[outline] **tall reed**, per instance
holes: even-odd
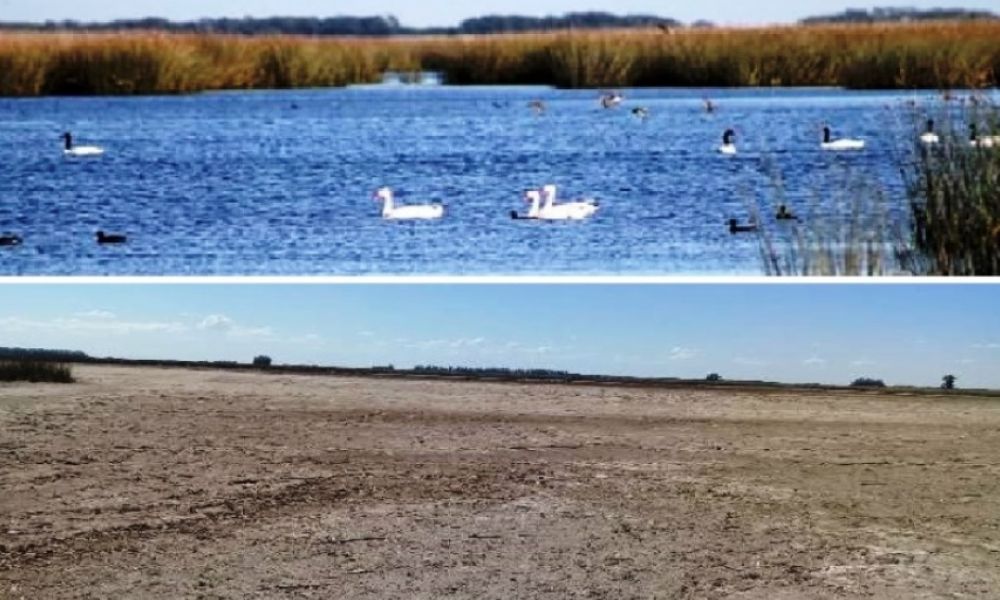
[[[942,89],[995,86],[1000,82],[1000,21],[968,21],[885,25],[831,25],[699,30],[630,29],[475,36],[378,38],[249,37],[146,32],[114,34],[0,34],[0,95],[185,93],[199,90],[331,86],[377,81],[382,71],[437,70],[452,84],[546,84],[564,87],[704,86],[840,86],[854,88],[921,88]]]
[[[969,276],[1000,275],[1000,110],[978,97],[951,110],[943,109],[934,113],[940,128],[941,143],[921,146],[915,151],[915,159],[906,171],[908,187],[914,219],[914,246],[926,256],[929,273],[939,275]],[[979,143],[971,141],[970,128],[976,126]]]

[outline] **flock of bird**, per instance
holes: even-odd
[[[557,202],[557,188],[553,183],[524,192],[524,200],[530,205],[526,214],[511,210],[510,217],[517,220],[562,221],[584,221],[596,214],[601,205],[594,199],[584,199],[565,202]],[[373,198],[382,204],[381,217],[387,220],[440,220],[445,214],[445,205],[439,204],[397,205],[391,187],[382,187],[374,193]],[[865,148],[866,143],[863,139],[834,138],[830,126],[824,125],[820,148],[827,151],[859,151]],[[99,157],[105,152],[101,146],[75,146],[72,134],[67,132],[63,134],[63,154],[68,157]],[[1000,135],[980,135],[976,123],[971,123],[968,143],[971,147],[980,148],[1000,147]],[[729,156],[738,154],[735,129],[729,128],[723,133],[722,143],[717,150],[719,154]],[[939,144],[941,139],[936,131],[934,119],[927,119],[925,131],[918,138],[925,145]],[[624,102],[624,96],[618,92],[604,92],[600,98],[600,105],[605,109],[615,109]],[[125,244],[127,236],[97,231],[96,242],[101,245]],[[757,229],[756,223],[741,224],[735,219],[729,219],[729,233],[751,232]],[[24,242],[18,235],[0,234],[0,247],[18,246]],[[778,220],[797,220],[796,216],[782,204],[774,217]],[[538,114],[544,113],[547,105],[541,100],[533,100],[527,105]],[[649,117],[649,109],[640,106],[632,109],[632,114],[643,120]],[[707,113],[714,113],[717,107],[711,100],[706,98],[703,106]]]

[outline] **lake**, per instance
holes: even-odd
[[[625,103],[617,109],[602,109],[596,92],[523,87],[468,88],[394,85],[315,90],[210,93],[190,96],[0,99],[0,231],[21,235],[23,246],[0,249],[0,275],[467,275],[619,275],[762,274],[757,236],[729,234],[728,218],[746,219],[759,208],[771,230],[782,240],[793,225],[772,221],[776,180],[788,205],[808,222],[835,227],[849,220],[856,187],[882,190],[881,211],[891,220],[905,220],[906,202],[899,168],[913,135],[904,102],[934,99],[928,94],[826,90],[625,90]],[[551,223],[510,220],[510,210],[524,211],[523,190],[552,182],[559,185],[561,198],[594,197],[602,208],[590,221]],[[444,202],[446,217],[438,222],[384,222],[371,193],[380,186],[392,186],[400,203]],[[852,153],[826,153],[819,148],[821,123],[830,122],[835,134],[866,139],[867,149]],[[95,159],[64,158],[59,136],[71,130],[78,144],[103,146],[107,153]],[[735,127],[740,153],[733,158],[716,154],[723,130]],[[128,235],[125,246],[97,246],[94,236],[97,229]],[[633,106],[647,107],[651,116],[643,121],[631,114]],[[536,98],[548,107],[540,116],[527,106]],[[701,100],[710,96],[719,109],[707,115]]]

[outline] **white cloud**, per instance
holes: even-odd
[[[122,318],[108,311],[92,310],[76,313],[69,317],[54,317],[49,319],[16,317],[17,316],[0,317],[0,330],[28,332],[34,331],[72,334],[111,335],[150,334],[176,334],[203,331],[219,332],[234,337],[270,337],[275,335],[272,328],[239,325],[224,315],[215,314],[191,321],[130,320]]]
[[[851,366],[873,366],[877,364],[873,361],[865,359],[859,359],[851,362]]]
[[[105,316],[92,316],[84,318],[79,316],[54,318],[47,320],[12,317],[0,318],[0,329],[7,329],[13,331],[44,331],[68,333],[94,333],[115,334],[152,333],[179,333],[188,330],[188,326],[178,322],[148,321],[131,321],[109,318]]]
[[[228,316],[215,314],[207,316],[198,324],[198,328],[204,330],[220,331],[224,332],[232,330],[234,326],[234,322]]]
[[[976,349],[987,350],[991,350],[1000,349],[1000,343],[996,342],[990,342],[986,343],[981,343],[973,344],[972,348]]]
[[[235,337],[272,337],[274,333],[273,329],[269,327],[263,327],[249,326],[237,324],[234,320],[225,315],[217,314],[213,314],[205,317],[197,324],[197,329],[222,333]]]
[[[813,356],[806,359],[802,361],[802,365],[813,366],[817,366],[824,365],[827,363],[826,359],[817,356]]]
[[[672,361],[679,361],[694,359],[699,353],[697,350],[678,346],[671,349],[669,354],[668,359]]]

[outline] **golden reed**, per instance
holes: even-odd
[[[692,30],[636,29],[477,36],[373,38],[252,37],[144,32],[87,34],[73,33],[0,33],[0,96],[181,93],[209,90],[335,86],[378,81],[384,70],[433,70],[443,72],[448,82],[456,84],[547,84],[563,87],[707,86],[839,86],[853,88],[978,88],[996,86],[1000,80],[1000,20],[881,25],[838,25]]]

